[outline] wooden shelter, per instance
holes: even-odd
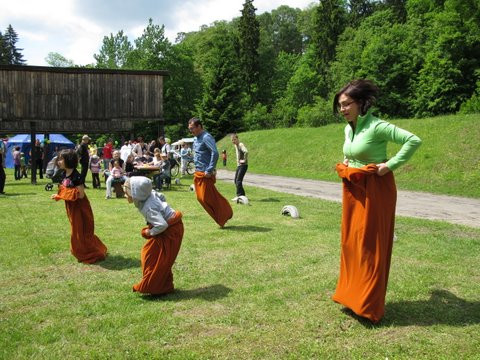
[[[31,133],[34,140],[36,133],[84,133],[91,134],[100,133],[127,132],[132,130],[135,122],[142,121],[156,121],[163,127],[163,81],[168,72],[164,71],[144,71],[74,68],[63,68],[9,65],[0,66],[0,133]]]

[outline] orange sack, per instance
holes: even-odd
[[[216,179],[214,175],[208,179],[203,172],[194,172],[194,182],[197,199],[210,216],[213,218],[218,225],[223,227],[228,220],[232,218],[233,214],[233,210],[228,202],[218,191],[215,186]]]
[[[78,198],[78,190],[75,188],[70,188],[60,185],[56,200],[65,199],[66,212],[71,225],[71,254],[76,257],[79,262],[91,264],[105,259],[107,251],[106,247],[94,233],[94,218],[90,203],[86,195],[82,199]]]
[[[141,281],[133,286],[133,291],[144,293],[157,295],[169,293],[174,290],[172,268],[180,249],[184,232],[184,228],[182,220],[182,212],[176,211],[175,215],[168,220],[169,225],[167,229],[158,235],[149,238],[143,247],[141,253],[141,259],[143,276]]]
[[[341,235],[341,250],[340,273],[335,293],[332,299],[350,309],[358,315],[366,318],[375,323],[381,320],[385,312],[385,299],[391,259],[395,218],[396,196],[396,186],[392,171],[381,177],[376,174],[377,169],[376,165],[372,164],[359,168],[348,167],[343,164],[337,164],[336,168],[338,175],[343,179],[343,205]]]

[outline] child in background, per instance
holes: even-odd
[[[225,148],[222,152],[222,156],[223,166],[226,166],[227,164],[227,154]]]
[[[183,237],[184,229],[182,219],[182,213],[171,208],[167,203],[163,194],[159,194],[153,189],[151,180],[143,176],[135,176],[127,179],[124,185],[127,201],[134,204],[143,216],[144,216],[148,226],[141,229],[141,236],[148,240],[143,247],[141,253],[141,260],[143,276],[141,281],[133,286],[133,291],[157,295],[171,293],[174,289],[172,267],[175,261],[179,251]]]
[[[90,162],[89,167],[92,174],[92,184],[93,188],[101,188],[101,186],[99,174],[101,170],[101,164],[100,159],[97,154],[90,156]]]
[[[186,174],[187,165],[189,160],[190,160],[191,154],[191,149],[189,148],[187,143],[183,142],[181,144],[180,156],[181,158],[181,174],[184,175]]]
[[[57,159],[57,164],[59,168],[63,170],[62,179],[60,182],[58,193],[51,196],[55,201],[65,200],[66,211],[71,225],[71,253],[76,257],[78,261],[89,264],[97,262],[105,259],[107,251],[106,247],[94,233],[94,218],[90,203],[84,191],[84,181],[76,168],[78,164],[78,157],[74,149],[68,149],[62,151]]]
[[[113,163],[113,167],[111,171],[112,177],[113,175],[114,180],[120,180],[124,181],[127,179],[125,175],[125,172],[120,164],[120,162],[119,160],[115,160]]]
[[[164,180],[167,184],[170,183],[171,177],[171,166],[167,154],[161,152],[160,157],[161,155],[161,160],[158,164],[160,172],[160,173],[155,175],[154,178],[155,185],[157,190],[162,191]]]
[[[21,178],[21,167],[20,156],[21,158],[20,146],[16,146],[14,149],[13,153],[14,169],[14,176],[15,180],[20,180]]]
[[[126,174],[126,176],[130,176],[133,171],[134,173],[135,168],[134,167],[134,156],[133,154],[129,154],[126,159],[125,163],[124,164],[124,170]]]
[[[25,156],[23,152],[21,152],[20,155],[20,160],[21,174],[20,178],[24,178],[22,177],[28,178],[27,173],[27,169]]]

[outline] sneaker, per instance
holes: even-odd
[[[106,199],[110,199],[112,197],[108,195],[104,198]]]
[[[236,202],[238,201],[238,196],[237,196],[233,198],[232,197],[231,201]]]

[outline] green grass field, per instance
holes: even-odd
[[[410,190],[479,198],[480,194],[480,114],[473,115],[454,115],[423,119],[394,120],[390,122],[419,136],[423,141],[422,145],[409,162],[395,171],[396,182],[399,189]],[[240,141],[244,141],[249,151],[249,172],[333,181],[339,181],[334,169],[336,163],[343,160],[342,148],[343,144],[345,122],[317,128],[302,128],[280,129],[256,131],[240,134]],[[227,168],[235,170],[235,152],[229,138],[224,138],[218,144],[219,150],[226,149],[229,156]],[[396,144],[390,144],[388,153],[390,157],[400,148]]]
[[[104,191],[87,189],[95,216],[96,232],[109,249],[108,259],[96,265],[79,264],[69,251],[69,226],[63,203],[49,200],[51,193],[42,189],[47,180],[34,187],[25,180],[15,182],[10,170],[6,188],[7,196],[0,196],[0,359],[391,359],[478,359],[480,344],[480,270],[478,266],[480,247],[480,230],[443,223],[397,217],[395,244],[384,320],[375,326],[357,319],[330,300],[336,284],[339,265],[340,204],[247,187],[251,206],[233,205],[234,217],[223,231],[211,220],[188,189],[191,182],[189,178],[165,193],[169,202],[184,213],[185,234],[180,252],[173,270],[177,290],[172,294],[156,298],[133,293],[130,288],[141,278],[140,251],[144,241],[139,234],[144,221],[138,210],[123,199],[104,200]],[[284,204],[293,204],[301,211],[301,219],[296,220],[279,215]],[[233,184],[218,182],[218,188],[228,199],[234,196]]]

